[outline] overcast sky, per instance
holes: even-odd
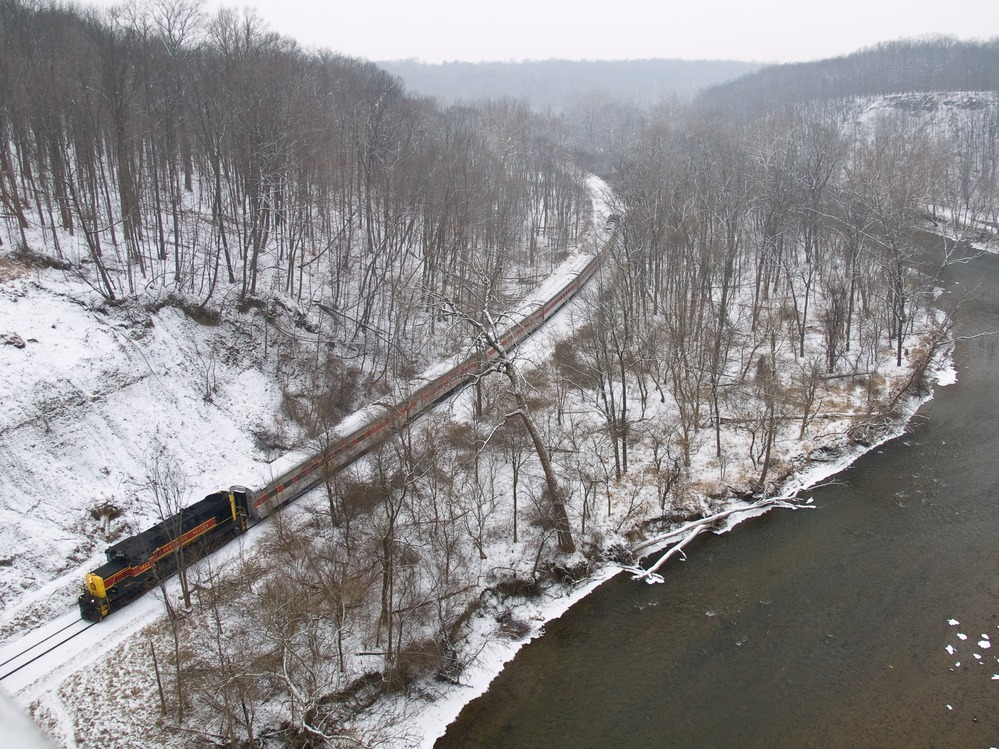
[[[994,0],[832,0],[816,3],[793,0],[565,0],[255,0],[221,3],[211,0],[207,6],[254,7],[272,30],[295,39],[307,47],[322,47],[369,60],[419,59],[427,62],[544,59],[615,59],[668,58],[787,62],[817,59],[845,54],[881,41],[932,34],[948,34],[967,39],[999,36],[999,4]],[[116,0],[82,0],[83,4],[114,5]]]

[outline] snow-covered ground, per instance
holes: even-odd
[[[0,288],[0,444],[0,602],[0,662],[26,644],[25,637],[41,637],[71,619],[82,576],[102,562],[105,545],[157,521],[160,510],[150,502],[149,481],[158,461],[172,461],[185,478],[190,501],[233,483],[261,485],[284,469],[291,458],[275,453],[273,436],[294,429],[281,419],[281,386],[257,365],[261,343],[232,320],[209,325],[155,298],[112,306],[102,304],[88,287],[59,270],[41,270],[11,265]],[[52,659],[42,660],[3,683],[65,746],[106,746],[143,745],[146,723],[135,716],[152,703],[146,642],[151,630],[163,627],[163,603],[155,593],[130,605],[126,616],[114,617],[76,637]],[[515,620],[529,624],[528,633],[503,637],[488,605],[469,625],[462,651],[477,654],[456,686],[433,685],[434,702],[387,700],[366,719],[375,724],[388,712],[405,716],[399,746],[431,746],[462,706],[481,692],[522,645],[543,632],[543,626],[620,569],[608,563],[579,585],[555,586],[537,598],[508,602]],[[70,704],[78,695],[115,682],[112,708],[81,734],[79,712]],[[810,486],[847,466],[864,450],[856,445],[833,460],[803,467],[783,490],[789,493]],[[523,362],[543,360],[556,338],[567,336],[575,324],[571,306],[547,329],[517,352]],[[267,529],[260,526],[219,553],[216,565],[250,551]],[[597,197],[594,226],[601,233],[611,206]],[[944,365],[938,372],[938,383],[953,381],[954,368]],[[113,653],[119,666],[110,670],[93,668]],[[572,274],[574,258],[555,275]]]
[[[114,307],[98,304],[87,287],[56,270],[28,271],[0,286],[0,334],[21,343],[0,346],[0,496],[0,635],[5,641],[73,606],[83,574],[101,563],[105,546],[122,535],[140,530],[160,517],[147,482],[157,459],[168,455],[180,466],[192,501],[231,483],[253,484],[272,474],[271,456],[253,437],[276,429],[281,395],[277,384],[246,362],[247,348],[256,345],[228,326],[203,326],[178,309],[132,302]]]

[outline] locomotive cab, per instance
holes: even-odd
[[[236,485],[230,486],[230,492],[234,506],[234,517],[239,524],[240,532],[244,532],[247,529],[248,519],[253,517],[254,498],[252,490],[244,486]]]

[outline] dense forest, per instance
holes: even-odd
[[[633,563],[633,548],[650,535],[741,497],[772,497],[807,456],[875,442],[902,413],[905,399],[925,387],[925,369],[948,340],[948,320],[934,308],[934,268],[948,262],[954,246],[939,238],[928,258],[913,237],[923,227],[962,241],[986,241],[999,222],[999,99],[985,93],[883,97],[930,88],[982,91],[995,47],[940,41],[883,45],[842,61],[762,70],[707,92],[693,107],[670,101],[648,105],[605,98],[541,116],[512,98],[449,106],[410,94],[398,79],[369,63],[302,49],[267,30],[251,12],[206,13],[191,0],[164,0],[104,14],[0,0],[0,196],[6,252],[22,263],[54,267],[89,285],[102,304],[176,305],[221,331],[260,319],[265,341],[250,363],[267,371],[307,366],[313,407],[290,413],[301,422],[296,448],[319,453],[341,414],[445,354],[471,351],[496,332],[493,322],[570,251],[602,252],[603,268],[548,354],[504,359],[464,398],[410,426],[273,521],[257,545],[192,571],[194,596],[152,633],[159,704],[143,728],[162,745],[374,745],[406,733],[392,721],[356,719],[387,693],[421,696],[459,679],[476,652],[464,640],[475,617],[493,622],[497,636],[521,637],[529,628],[509,602],[613,563]],[[69,717],[80,745],[109,746],[90,680],[114,681],[119,667],[152,673],[145,644],[122,651],[121,661],[72,678]],[[599,165],[613,192],[609,225],[594,227],[584,165]],[[305,340],[316,354],[288,363],[280,354]],[[116,693],[123,715],[136,707]]]
[[[941,36],[914,40],[887,41],[842,57],[810,62],[769,66],[732,81],[711,87],[698,96],[697,106],[730,114],[755,112],[790,105],[805,105],[809,102],[914,92],[977,91],[983,92],[996,91],[999,86],[999,37],[984,42],[962,41],[951,37]]]
[[[369,370],[370,347],[386,343],[397,366],[417,366],[435,351],[420,353],[427,339],[415,314],[441,297],[458,293],[471,274],[550,262],[578,232],[586,209],[581,173],[567,161],[556,130],[517,102],[443,109],[407,94],[398,80],[371,64],[324,53],[307,53],[267,30],[253,13],[224,10],[206,18],[197,2],[174,0],[121,8],[106,15],[6,0],[0,4],[0,198],[3,220],[17,252],[43,255],[70,268],[110,301],[162,288],[205,310],[216,311],[232,297],[241,306],[275,293],[310,311],[332,309],[319,336],[355,347]],[[32,245],[28,230],[39,229],[42,245]]]

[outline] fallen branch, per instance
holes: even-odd
[[[730,508],[720,513],[687,523],[681,527],[643,543],[635,551],[668,542],[675,538],[683,538],[679,542],[670,548],[647,570],[639,566],[629,566],[622,568],[633,573],[633,580],[644,580],[649,584],[664,583],[664,578],[656,572],[672,557],[677,554],[682,554],[684,548],[699,535],[708,530],[713,530],[719,522],[735,514],[753,512],[763,509],[783,508],[795,510],[802,508],[812,509],[811,498],[804,503],[795,502],[796,496],[793,494],[788,496],[764,499],[750,505]]]

